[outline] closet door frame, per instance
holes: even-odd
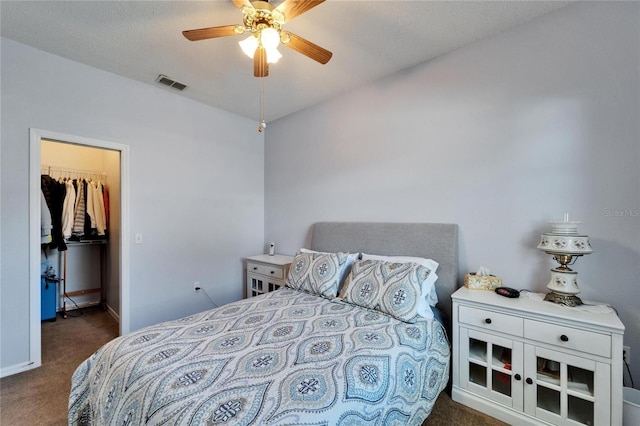
[[[129,206],[129,147],[123,144],[34,128],[30,128],[30,147],[29,194],[29,243],[30,321],[29,333],[30,351],[30,361],[27,370],[41,366],[41,332],[40,309],[41,300],[40,293],[40,191],[41,141],[44,139],[58,142],[119,151],[120,160],[121,208],[120,248],[120,302],[119,329],[120,335],[128,333],[130,328],[130,304],[129,297],[130,293]]]

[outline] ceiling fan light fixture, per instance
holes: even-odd
[[[278,50],[277,48],[270,48],[272,49],[267,48],[266,51],[267,59],[267,63],[271,64],[275,63],[279,62],[278,61],[282,56],[282,55]]]
[[[248,57],[253,59],[256,50],[259,44],[258,40],[253,34],[247,38],[239,42],[239,44],[242,50]]]
[[[324,2],[326,0],[282,0],[277,6],[273,6],[268,0],[233,0],[234,5],[241,9],[243,16],[243,25],[228,25],[188,30],[182,31],[183,36],[190,41],[204,40],[250,33],[249,37],[239,42],[242,51],[253,60],[253,76],[261,78],[269,76],[268,65],[278,62],[282,55],[277,49],[281,44],[296,51],[321,64],[325,64],[333,57],[331,52],[301,37],[283,30],[284,23],[294,18]]]
[[[272,49],[276,49],[280,42],[280,36],[277,30],[273,28],[268,27],[263,29],[260,33],[260,41],[263,47],[268,51]]]
[[[277,63],[282,56],[282,55],[277,48],[280,42],[280,35],[274,28],[265,28],[259,32],[259,40],[254,34],[239,42],[239,44],[242,50],[248,57],[253,59],[257,48],[261,45],[265,48],[267,56],[267,63]]]

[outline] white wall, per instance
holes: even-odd
[[[193,292],[193,281],[198,281],[219,305],[239,299],[243,296],[242,257],[262,252],[264,231],[264,137],[257,133],[253,121],[178,96],[167,89],[135,82],[36,50],[3,38],[1,42],[1,202],[0,219],[1,251],[0,332],[0,368],[6,369],[29,361],[29,261],[28,257],[29,229],[29,127],[129,145],[130,177],[129,224],[132,233],[144,233],[144,243],[130,246],[130,325],[132,330],[160,321],[177,318],[212,306],[204,294]]]
[[[579,229],[590,236],[595,252],[576,261],[583,298],[614,304],[626,326],[625,344],[631,346],[636,380],[640,377],[640,194],[640,2],[580,2],[528,23],[268,125],[265,165],[265,241],[275,241],[281,253],[293,253],[308,242],[310,226],[317,221],[353,221],[447,222],[460,224],[460,260],[461,274],[487,265],[509,286],[544,291],[554,264],[551,258],[536,249],[541,233],[551,230],[548,221],[561,219],[565,211],[583,222]]]

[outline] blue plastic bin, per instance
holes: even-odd
[[[55,321],[56,317],[56,307],[57,285],[57,281],[42,277],[41,280],[41,320],[51,320]]]

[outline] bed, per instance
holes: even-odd
[[[457,287],[457,224],[323,222],[312,225],[310,252],[296,255],[289,280],[292,286],[186,317],[141,329],[107,343],[79,366],[73,375],[68,409],[70,425],[150,424],[159,425],[346,425],[359,424],[392,425],[420,425],[429,415],[438,396],[448,383],[450,364],[450,348],[444,323],[451,313],[450,295]],[[390,300],[404,302],[413,282],[430,275],[429,267],[399,261],[352,259],[355,253],[426,258],[438,261],[436,291],[439,302],[432,316],[415,315],[413,311],[385,311],[384,305],[360,306],[355,299],[363,293],[359,277],[380,274],[397,289]],[[338,263],[347,257],[349,267],[341,269],[339,298],[325,291],[330,280],[324,281],[327,259]],[[308,268],[311,272],[298,280],[308,270],[299,266],[307,262],[323,261],[323,268]]]

